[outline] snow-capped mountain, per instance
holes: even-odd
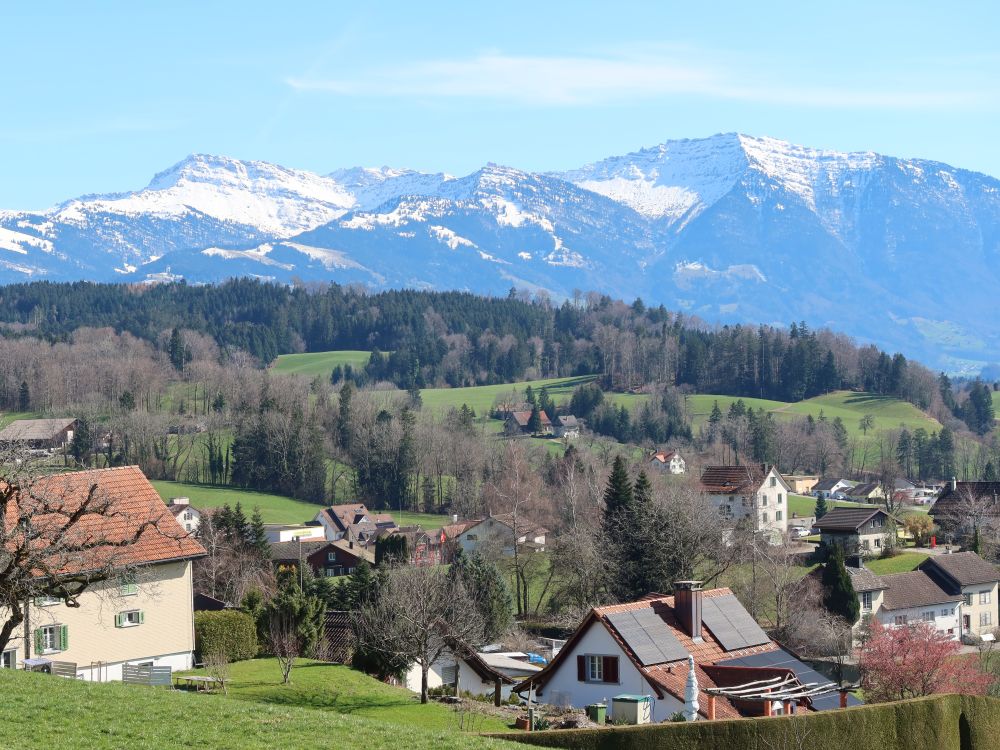
[[[1000,180],[936,162],[811,149],[767,138],[725,134],[702,139],[673,141],[564,172],[537,174],[492,164],[464,177],[383,167],[340,169],[324,176],[265,163],[195,155],[156,176],[146,188],[132,193],[81,197],[42,213],[0,212],[0,283],[42,278],[138,281],[177,278],[200,282],[247,274],[279,280],[324,279],[382,287],[452,288],[503,294],[511,287],[547,292],[557,300],[580,288],[661,304],[715,321],[775,324],[802,319],[894,347],[948,370],[970,369],[995,359],[1000,339],[993,323],[1000,248]]]

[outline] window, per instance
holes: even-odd
[[[861,593],[861,602],[863,610],[868,611],[872,610],[872,592],[866,591]]]
[[[979,605],[987,604],[991,604],[991,592],[987,590],[979,592]]]
[[[124,574],[119,577],[119,592],[121,596],[127,596],[136,595],[138,592],[138,585],[134,575],[130,574]]]
[[[980,613],[979,622],[980,626],[988,626],[992,625],[992,613],[988,611]]]
[[[35,597],[34,602],[37,607],[44,607],[53,606],[58,604],[62,601],[57,597],[49,595],[45,595],[43,596]]]
[[[771,488],[777,486],[777,478],[772,476],[769,483]]]
[[[862,543],[862,548],[866,550],[870,548],[869,540],[863,538]]]
[[[940,616],[943,617],[948,617],[949,615],[954,613],[954,610],[949,611],[949,609],[942,609],[940,612]]]
[[[115,627],[122,628],[138,626],[144,622],[144,613],[140,610],[131,610],[116,614]]]
[[[783,518],[783,514],[781,510],[777,510],[775,514],[775,520],[780,522]]]
[[[16,663],[17,649],[9,649],[4,651],[0,655],[0,668],[9,669],[16,669]]]
[[[782,504],[783,500],[783,494],[778,492],[777,497],[777,504]]]
[[[330,562],[336,562],[337,558],[337,556],[335,552],[329,552],[327,555],[327,561]]]
[[[456,683],[458,675],[458,667],[457,663],[452,665],[444,666],[441,672],[441,679],[443,684],[448,685],[453,685]]]
[[[578,681],[614,684],[619,683],[618,657],[601,655],[577,655]]]
[[[882,545],[881,543],[881,539],[878,538],[874,540],[874,546],[876,549],[880,549]]]
[[[768,498],[767,498],[766,494],[762,493],[759,496],[760,504],[763,506],[767,506],[768,502]]]
[[[474,534],[468,534],[467,536],[467,540],[470,541],[477,541],[478,539],[478,535]]]
[[[933,622],[935,619],[935,615],[934,611],[926,611],[921,613],[921,617],[922,621],[927,622]]]
[[[908,623],[908,615],[896,615],[894,618],[894,624],[898,626],[907,625]]]
[[[192,521],[193,519],[193,515],[190,511],[186,511],[183,515],[183,519],[186,521]]]
[[[764,511],[761,515],[761,519],[762,523],[768,523],[769,518],[768,517],[768,513]]]
[[[963,604],[966,606],[972,606],[972,593],[965,593],[961,596],[963,596]]]
[[[64,625],[50,625],[39,628],[35,630],[35,652],[38,654],[47,654],[68,649],[68,628]]]

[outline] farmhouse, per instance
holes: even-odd
[[[192,668],[194,641],[191,560],[206,554],[201,545],[180,527],[142,472],[135,466],[68,473],[42,478],[34,484],[33,493],[62,498],[70,509],[83,503],[93,487],[108,498],[109,511],[104,517],[108,528],[94,528],[97,537],[109,540],[126,539],[148,521],[155,521],[155,526],[146,526],[136,543],[123,549],[121,562],[129,571],[128,575],[92,585],[79,596],[79,607],[70,607],[55,599],[39,599],[27,604],[29,626],[16,629],[2,657],[4,665],[23,664],[25,659],[40,660],[32,663],[58,662],[75,676],[94,681],[121,680],[124,664],[167,666],[177,670]],[[90,564],[84,556],[65,573],[85,572]],[[107,550],[94,549],[94,566]]]
[[[884,535],[892,528],[891,518],[883,509],[872,507],[855,508],[839,507],[829,511],[814,524],[821,532],[821,545],[839,545],[846,554],[878,555],[882,552]]]
[[[867,482],[856,485],[849,489],[843,490],[843,494],[848,498],[856,502],[860,502],[869,503],[885,499],[885,494],[883,490],[877,482]]]
[[[787,532],[787,495],[789,488],[775,466],[761,464],[730,466],[709,466],[704,469],[701,479],[701,490],[708,495],[723,517],[737,521],[748,517],[753,524],[753,529],[766,535],[776,544]]]
[[[19,420],[12,422],[0,431],[0,446],[22,445],[30,449],[45,450],[52,450],[63,449],[72,441],[77,421],[73,418],[56,418],[52,419],[41,419]]]
[[[579,437],[580,433],[580,422],[575,416],[569,415],[559,415],[553,419],[554,432],[557,437],[562,437],[568,439],[574,439]]]
[[[495,551],[505,556],[513,556],[515,545],[522,551],[544,551],[548,530],[527,518],[521,517],[517,519],[517,533],[515,534],[513,516],[509,514],[491,515],[484,519],[474,522],[457,536],[456,543],[467,555],[478,551],[484,553]]]
[[[702,591],[697,582],[687,581],[675,583],[674,596],[651,595],[640,601],[594,608],[543,671],[521,682],[513,689],[524,698],[531,689],[539,702],[565,707],[581,708],[610,700],[611,720],[616,720],[614,696],[627,695],[651,704],[649,721],[660,722],[685,709],[685,692],[691,662],[694,666],[700,718],[715,719],[837,708],[842,700],[831,683],[770,640],[728,588]],[[799,701],[737,701],[708,691],[766,680],[786,681],[790,687],[812,682],[828,687],[831,692]]]
[[[842,495],[848,490],[854,487],[857,483],[851,480],[834,477],[820,479],[812,488],[812,492],[818,497],[831,498],[829,497]]]
[[[532,412],[529,410],[518,410],[510,413],[505,424],[505,432],[509,435],[551,434],[553,430],[552,422],[544,410],[539,410],[539,429],[534,433],[529,426]]]
[[[653,468],[662,473],[676,474],[682,474],[686,472],[686,461],[675,451],[668,451],[664,450],[653,453],[647,463]]]
[[[363,503],[330,506],[319,512],[314,520],[325,528],[325,536],[328,541],[335,541],[346,537],[353,541],[366,542],[375,538],[380,531],[395,528],[396,523],[390,514],[377,514],[370,512]]]

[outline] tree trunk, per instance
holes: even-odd
[[[421,663],[421,704],[425,704],[428,703],[428,665]]]

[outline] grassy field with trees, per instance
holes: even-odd
[[[329,379],[335,367],[349,365],[356,369],[363,369],[369,359],[371,352],[362,350],[340,350],[334,351],[290,354],[279,355],[269,368],[276,373],[289,374],[296,374],[311,377],[321,376]]]

